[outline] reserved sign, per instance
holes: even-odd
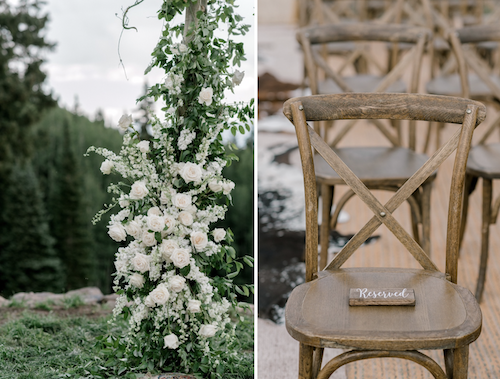
[[[384,305],[398,305],[415,306],[415,295],[413,289],[405,288],[350,288],[349,305],[352,306]]]

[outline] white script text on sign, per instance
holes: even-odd
[[[381,305],[415,305],[415,297],[413,289],[405,288],[351,288],[349,296],[349,305],[352,306]]]

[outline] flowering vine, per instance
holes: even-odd
[[[250,26],[241,23],[242,17],[234,13],[233,0],[164,0],[157,16],[165,22],[162,35],[152,54],[152,61],[146,72],[155,66],[165,71],[164,81],[149,88],[147,96],[164,102],[163,117],[153,116],[151,123],[152,140],[141,140],[130,115],[122,116],[117,126],[124,132],[122,149],[118,155],[104,148],[88,148],[106,158],[101,165],[102,174],[119,173],[124,180],[108,188],[115,196],[112,204],[97,214],[94,221],[98,221],[103,213],[119,206],[119,210],[111,216],[108,231],[109,237],[122,244],[116,255],[114,287],[119,295],[113,314],[116,319],[123,317],[128,321],[128,334],[123,338],[108,337],[106,346],[120,347],[121,364],[131,370],[168,371],[180,370],[220,378],[219,363],[215,349],[223,340],[229,347],[234,334],[228,313],[231,306],[236,306],[236,292],[248,296],[253,286],[237,286],[231,281],[243,267],[242,261],[251,266],[254,260],[250,257],[237,258],[232,244],[232,231],[212,226],[224,216],[235,184],[223,177],[222,170],[233,157],[225,152],[221,134],[227,128],[234,134],[249,128],[253,115],[253,104],[224,104],[224,92],[240,84],[245,74],[234,68],[244,60],[243,44],[234,42],[230,36],[245,34]],[[222,38],[215,34],[222,24],[226,26],[228,38]],[[185,23],[175,23],[175,15],[186,13]],[[144,1],[137,0],[134,6]]]

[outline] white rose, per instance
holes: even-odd
[[[197,231],[192,233],[191,234],[191,242],[197,251],[202,251],[207,246],[208,240],[207,234],[203,232]]]
[[[177,336],[174,334],[170,334],[164,337],[164,342],[165,348],[173,349],[177,349],[179,345],[179,341]]]
[[[121,211],[116,214],[114,220],[117,221],[122,221],[130,215],[130,210],[128,209],[122,209]]]
[[[145,298],[144,302],[147,307],[152,308],[156,306],[156,304],[152,298],[152,297],[153,296],[149,295]]]
[[[165,260],[170,259],[170,258],[172,254],[175,249],[179,248],[179,247],[178,243],[174,240],[163,240],[159,247],[159,250]]]
[[[164,84],[167,89],[172,90],[174,86],[174,84],[171,76],[169,75],[165,78]]]
[[[111,173],[112,168],[114,167],[114,163],[112,161],[106,160],[104,161],[103,161],[100,167],[100,169],[102,173],[107,175]]]
[[[242,81],[244,76],[244,72],[239,72],[241,71],[236,70],[233,75],[232,80],[233,85],[239,85]]]
[[[149,233],[148,231],[144,231],[142,235],[142,242],[147,246],[155,246],[157,243],[157,241],[154,233]]]
[[[138,288],[142,288],[144,284],[145,281],[143,276],[141,274],[135,273],[130,277],[130,284],[135,287]]]
[[[190,254],[188,250],[184,248],[176,248],[172,253],[170,257],[170,258],[175,266],[179,268],[182,268],[186,266],[190,263]]]
[[[190,195],[182,194],[176,194],[173,198],[173,203],[177,208],[184,209],[191,205],[192,199]]]
[[[119,118],[118,126],[121,130],[126,131],[127,131],[131,124],[132,124],[133,120],[131,115],[122,115],[120,119]]]
[[[162,305],[166,303],[170,297],[169,291],[164,283],[160,283],[150,294],[150,295],[153,301],[158,305]]]
[[[224,195],[228,195],[232,190],[233,188],[234,190],[235,184],[232,182],[226,182],[222,184],[223,192]]]
[[[180,176],[184,179],[186,183],[192,182],[197,183],[201,181],[202,175],[202,171],[200,167],[193,163],[189,162],[184,165],[180,171]]]
[[[176,221],[174,217],[169,215],[168,215],[164,217],[164,221],[167,228],[165,231],[167,234],[172,233],[174,228],[176,224]]]
[[[147,217],[147,225],[149,229],[155,232],[159,232],[163,230],[165,226],[165,221],[163,217],[156,215],[153,214]]]
[[[142,228],[139,222],[138,222],[134,220],[125,225],[125,229],[128,234],[133,237],[137,239],[138,238],[142,235]]]
[[[223,240],[225,238],[226,232],[224,229],[220,228],[215,228],[212,232],[214,239],[215,242],[219,242]]]
[[[114,262],[115,267],[117,272],[121,273],[126,271],[127,267],[126,263],[122,260],[118,260]]]
[[[179,44],[178,48],[181,53],[183,53],[187,51],[187,47],[186,45],[181,43],[182,44]]]
[[[161,194],[160,198],[160,202],[163,206],[164,205],[168,203],[168,198],[165,191],[162,191]]]
[[[212,190],[214,192],[218,192],[222,191],[222,183],[218,181],[213,181],[208,184],[208,185],[211,191]]]
[[[139,253],[136,253],[135,257],[131,259],[131,262],[135,270],[136,270],[142,273],[149,271],[150,267],[150,257],[147,255]]]
[[[184,277],[177,275],[174,276],[169,279],[169,281],[170,289],[175,292],[181,292],[184,287],[186,280]]]
[[[197,300],[190,299],[188,303],[187,310],[192,313],[197,313],[201,311],[201,301]]]
[[[149,148],[150,141],[144,140],[137,144],[137,146],[142,153],[148,153],[150,149],[150,146]]]
[[[217,330],[217,329],[214,325],[206,324],[204,325],[202,325],[199,331],[200,336],[205,337],[213,337],[215,334]]]
[[[161,210],[157,207],[152,207],[148,210],[147,215],[149,216],[153,215],[162,216],[162,214]]]
[[[185,210],[185,211],[190,213],[194,216],[197,212],[197,207],[195,205],[192,205],[188,206]]]
[[[199,101],[200,104],[205,104],[206,106],[210,106],[212,102],[213,90],[211,87],[206,87],[208,88],[203,88],[200,92],[198,101]]]
[[[130,194],[130,198],[136,200],[143,199],[149,192],[144,182],[140,181],[137,181],[132,185]]]
[[[186,226],[189,226],[193,224],[193,217],[191,213],[186,211],[183,211],[179,213],[178,218],[181,223]]]
[[[131,203],[127,200],[125,199],[120,199],[119,202],[119,204],[121,208],[125,208],[129,206],[130,204]]]
[[[121,223],[115,223],[109,226],[108,227],[108,235],[114,240],[118,242],[125,241],[126,239],[126,232],[124,228]]]

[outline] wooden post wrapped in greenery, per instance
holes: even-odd
[[[116,255],[115,289],[119,295],[114,313],[116,320],[124,316],[129,326],[127,336],[107,336],[102,343],[115,365],[129,371],[155,372],[178,371],[196,373],[206,377],[225,377],[224,366],[238,365],[238,351],[232,351],[234,328],[228,316],[230,308],[236,306],[236,292],[248,295],[252,286],[235,286],[232,280],[246,264],[252,265],[252,257],[237,258],[231,244],[233,237],[231,231],[212,227],[216,221],[224,218],[227,205],[220,205],[223,198],[229,204],[234,183],[222,177],[222,168],[233,158],[225,152],[221,133],[228,128],[235,134],[239,130],[249,129],[253,114],[253,104],[224,104],[224,91],[233,89],[243,78],[243,74],[234,68],[244,59],[243,44],[234,42],[230,37],[248,32],[249,26],[240,24],[243,18],[234,13],[233,0],[164,0],[157,16],[165,22],[162,35],[152,55],[153,59],[146,73],[154,66],[165,71],[164,81],[150,87],[147,96],[163,102],[162,116],[155,116],[151,124],[152,140],[142,140],[133,125],[131,116],[123,115],[118,126],[125,132],[121,152],[117,154],[102,148],[89,148],[105,157],[100,170],[105,174],[115,171],[123,177],[123,182],[111,185],[109,189],[115,194],[114,202],[95,217],[117,206],[121,209],[110,217],[109,236],[122,244]],[[186,27],[176,16],[186,11]],[[222,24],[226,25],[226,33],[217,32]]]

